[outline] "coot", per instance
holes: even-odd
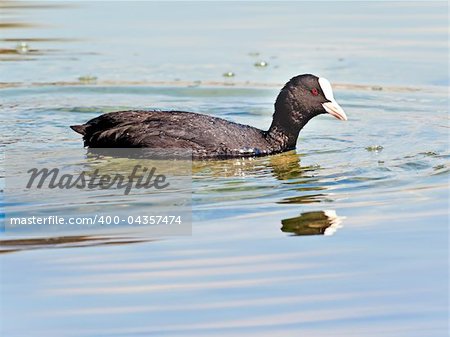
[[[113,148],[136,147],[159,148],[190,148],[194,159],[245,157],[267,155],[287,151],[295,148],[299,132],[307,123],[310,119],[320,114],[328,113],[341,120],[347,120],[346,114],[334,99],[330,83],[327,79],[309,74],[304,74],[292,78],[281,90],[276,100],[272,123],[267,132],[253,127],[232,122],[219,118],[196,113],[180,111],[123,111],[108,113],[102,115],[89,121],[85,124],[70,126],[73,130],[83,135],[84,145],[95,148]]]

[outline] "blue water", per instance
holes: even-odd
[[[4,153],[63,147],[82,148],[81,140],[69,127],[109,111],[146,108],[177,109],[205,113],[265,129],[270,124],[274,100],[282,84],[295,75],[308,72],[328,78],[334,86],[336,99],[344,108],[350,120],[344,123],[323,115],[312,120],[300,134],[296,152],[253,159],[193,163],[193,236],[151,239],[95,237],[45,237],[33,240],[0,237],[0,331],[2,336],[360,336],[406,337],[443,336],[448,335],[448,230],[449,184],[448,109],[448,10],[446,2],[263,2],[168,2],[106,2],[34,3],[17,9],[10,2],[2,13],[2,22],[17,25],[0,26],[1,145]],[[27,52],[17,53],[19,43],[26,43]],[[254,67],[260,60],[268,63],[267,67]],[[234,78],[222,77],[225,72],[235,72]],[[83,207],[85,200],[72,201]],[[128,207],[143,207],[137,202]]]

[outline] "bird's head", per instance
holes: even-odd
[[[292,117],[294,121],[299,120],[308,120],[320,114],[328,113],[340,120],[347,120],[347,116],[342,108],[335,100],[330,82],[325,78],[316,76],[309,74],[304,74],[292,78],[282,89],[275,103],[275,113],[280,112],[279,118],[287,118]]]

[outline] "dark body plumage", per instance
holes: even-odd
[[[102,148],[107,147],[137,147],[160,148],[188,148],[192,149],[194,157],[228,157],[251,156],[280,152],[281,147],[271,141],[266,132],[253,127],[227,121],[223,119],[196,113],[176,111],[120,111],[105,114],[91,120],[87,124],[83,125],[85,134],[84,139],[85,146]]]
[[[157,148],[191,148],[194,159],[245,157],[267,155],[294,149],[299,131],[314,116],[325,112],[319,102],[326,100],[322,92],[320,100],[315,96],[310,97],[309,90],[316,88],[321,90],[316,77],[312,75],[300,75],[289,81],[281,91],[275,104],[275,110],[273,122],[269,130],[265,131],[253,127],[232,122],[219,118],[190,112],[174,111],[123,111],[107,113],[93,119],[82,125],[70,126],[74,130],[83,135],[84,145],[89,147],[104,148],[138,147]],[[305,86],[307,90],[293,90]]]

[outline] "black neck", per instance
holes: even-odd
[[[275,110],[272,123],[267,133],[267,137],[270,143],[281,151],[283,151],[295,148],[298,137],[300,131],[306,124],[309,121],[310,117],[308,119],[309,111],[305,111],[305,107],[297,100],[293,98],[289,88],[289,83],[280,92],[275,103]]]

